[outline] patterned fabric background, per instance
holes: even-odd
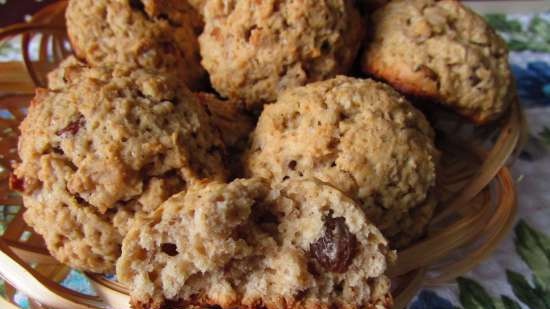
[[[517,181],[519,196],[519,206],[518,221],[512,233],[500,246],[491,257],[465,276],[443,286],[429,287],[422,291],[408,308],[413,309],[450,309],[454,308],[475,309],[514,309],[519,308],[542,309],[550,309],[550,155],[548,151],[550,144],[550,12],[533,15],[487,15],[487,19],[503,36],[507,41],[511,51],[510,60],[517,84],[521,101],[524,106],[530,129],[530,140],[520,158],[512,168]]]

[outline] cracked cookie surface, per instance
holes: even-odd
[[[66,14],[68,34],[75,52],[80,59],[86,60],[89,64],[102,66],[119,64],[152,70],[164,70],[176,72],[185,83],[192,89],[202,88],[204,82],[206,78],[206,73],[200,64],[199,46],[197,38],[202,30],[202,21],[198,13],[184,0],[70,0]]]
[[[283,93],[275,103],[265,106],[256,128],[251,137],[251,146],[245,157],[245,168],[249,176],[260,176],[280,183],[298,177],[316,177],[340,189],[361,204],[369,219],[376,224],[390,241],[390,245],[400,247],[421,235],[432,214],[436,203],[432,201],[431,192],[435,184],[436,165],[439,155],[434,145],[434,132],[422,114],[392,88],[384,84],[373,81],[340,76],[333,79],[295,88]]]
[[[328,1],[324,0],[307,0],[303,1],[273,0],[264,1],[246,0],[239,1],[207,0],[203,10],[205,29],[199,38],[203,65],[209,73],[212,85],[222,96],[243,100],[248,106],[259,107],[264,103],[274,101],[281,90],[332,77],[340,73],[346,73],[354,60],[363,36],[362,19],[351,0]]]
[[[430,0],[392,1],[373,14],[370,29],[374,37],[368,42],[362,61],[363,70],[385,80],[404,93],[422,97],[439,102],[477,123],[486,123],[496,118],[504,112],[514,98],[512,79],[508,64],[508,54],[506,44],[484,20],[483,18],[464,6],[458,1],[450,0],[436,1]]]
[[[108,68],[98,67],[91,68],[73,59],[68,59],[48,78],[52,89],[38,89],[27,116],[20,126],[21,132],[18,149],[21,162],[16,164],[13,177],[21,184],[18,188],[23,194],[26,221],[40,234],[44,236],[49,250],[57,259],[76,268],[96,272],[114,271],[114,263],[120,251],[120,243],[128,225],[136,215],[150,212],[171,195],[184,189],[190,184],[204,178],[224,179],[225,175],[220,153],[223,149],[223,144],[210,124],[207,114],[191,92],[181,85],[175,77],[127,67]]]
[[[130,287],[132,303],[135,308],[185,308],[189,305],[218,305],[224,308],[315,308],[319,309],[338,308],[389,308],[392,302],[389,293],[389,279],[384,275],[389,261],[393,260],[393,252],[388,250],[386,241],[378,230],[367,221],[360,207],[338,190],[317,180],[297,180],[272,188],[263,179],[237,179],[229,184],[212,182],[190,188],[187,192],[175,195],[164,203],[154,214],[137,222],[123,241],[123,253],[117,264],[117,277]]]

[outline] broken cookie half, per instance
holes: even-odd
[[[117,264],[118,279],[130,288],[132,305],[136,308],[186,308],[192,305],[206,306],[218,305],[224,308],[388,308],[392,305],[389,280],[384,274],[390,261],[394,259],[394,253],[388,249],[387,242],[375,226],[369,223],[360,207],[338,190],[317,180],[293,180],[273,188],[259,178],[236,180],[228,184],[216,182],[202,183],[170,198],[151,216],[136,223],[123,241],[122,255]]]

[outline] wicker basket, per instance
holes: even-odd
[[[421,287],[450,280],[474,267],[492,252],[509,230],[514,220],[517,207],[515,185],[507,166],[524,139],[525,125],[520,107],[517,100],[505,116],[498,123],[485,127],[476,127],[464,123],[454,115],[438,110],[431,110],[429,116],[438,133],[438,147],[443,151],[441,171],[438,185],[441,201],[425,238],[398,253],[399,259],[390,271],[394,288],[395,308],[404,308]],[[11,26],[0,31],[0,41],[22,34],[22,57],[25,63],[0,63],[0,172],[0,194],[1,220],[9,223],[4,233],[0,238],[0,274],[6,281],[6,299],[0,298],[0,308],[18,308],[12,303],[15,290],[20,290],[30,297],[30,308],[129,308],[127,289],[122,285],[97,274],[87,274],[98,296],[88,296],[69,290],[59,284],[71,269],[50,257],[41,237],[33,232],[23,221],[20,196],[8,190],[9,165],[16,159],[17,126],[22,119],[35,87],[45,85],[45,75],[60,61],[71,53],[64,26],[64,12],[67,2],[62,1],[47,7],[35,15],[30,22]],[[30,47],[34,40],[38,47],[33,53]]]

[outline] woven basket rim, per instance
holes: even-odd
[[[492,147],[488,150],[476,144],[462,143],[456,146],[471,154],[471,158],[479,158],[482,164],[478,171],[468,178],[469,182],[456,193],[457,197],[438,214],[433,223],[435,234],[398,253],[401,261],[389,271],[395,282],[402,281],[395,289],[395,308],[403,308],[412,298],[423,284],[433,284],[453,278],[471,269],[491,253],[510,229],[514,221],[517,205],[517,198],[514,181],[506,164],[526,139],[524,115],[518,100],[515,99],[508,113],[494,130],[498,132],[496,140]],[[42,265],[54,265],[58,262],[42,247],[33,246],[22,242],[0,238],[0,260],[4,259],[7,264],[0,263],[0,273],[17,288],[29,293],[34,298],[42,303],[53,307],[65,308],[69,305],[74,306],[84,305],[88,308],[103,308],[108,304],[114,304],[118,308],[124,308],[124,304],[128,305],[127,289],[119,283],[110,281],[98,274],[87,274],[100,297],[92,297],[75,292],[67,291],[57,283],[32,270],[27,264],[33,262]],[[66,39],[64,27],[58,25],[68,1],[61,1],[45,8],[34,16],[30,23],[17,24],[0,30],[0,41],[18,35],[23,35],[22,46],[22,54],[27,72],[36,86],[43,85],[45,72],[40,71],[52,64],[52,59],[47,59],[43,46],[40,47],[40,58],[34,61],[30,56],[29,43],[36,34],[42,34],[41,45],[45,42],[45,36],[59,46],[65,43],[59,40]],[[445,269],[438,269],[436,264],[441,262],[452,253],[466,245],[472,244],[482,234],[488,239],[466,253],[468,259],[447,265]],[[450,216],[464,213],[469,208],[477,212],[464,215],[445,230],[437,230],[437,223],[442,222]],[[31,285],[25,286],[13,279],[17,272],[7,271],[4,265],[8,265],[26,277],[41,279]],[[474,207],[468,204],[475,200],[480,204]],[[427,272],[438,274],[434,277],[427,278]],[[58,52],[58,56],[67,56],[62,52]],[[35,295],[32,291],[39,291],[41,295]],[[422,252],[431,252],[429,257]]]

